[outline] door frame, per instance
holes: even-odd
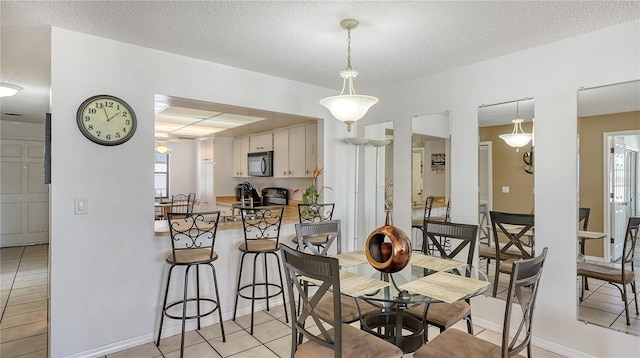
[[[611,239],[610,235],[611,225],[610,218],[611,218],[609,198],[610,170],[611,170],[610,161],[610,144],[612,139],[619,136],[640,135],[640,129],[635,129],[631,130],[617,131],[607,132],[603,132],[603,156],[602,154],[603,165],[603,232],[607,234],[607,238],[603,240],[603,258],[604,262],[611,262]]]

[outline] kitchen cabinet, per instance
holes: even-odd
[[[273,149],[273,133],[268,133],[252,136],[249,139],[250,144],[249,153],[259,152],[272,151]]]
[[[312,177],[315,169],[317,165],[317,124],[315,123],[305,125],[305,177]]]
[[[274,177],[279,178],[302,177],[306,177],[306,125],[279,130],[274,131]]]
[[[232,143],[232,157],[233,161],[232,165],[233,177],[248,177],[248,171],[247,154],[249,153],[250,141],[249,137],[245,137],[243,138],[235,138]]]

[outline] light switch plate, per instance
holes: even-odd
[[[76,215],[80,215],[87,214],[88,212],[88,199],[86,198],[75,198],[74,201],[74,214]]]
[[[509,193],[510,189],[510,187],[508,186],[502,186],[502,193]]]

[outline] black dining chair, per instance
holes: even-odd
[[[478,226],[467,224],[434,221],[424,220],[424,233],[423,248],[428,241],[439,253],[441,258],[453,260],[467,248],[466,262],[469,266],[473,264],[474,255],[477,237]],[[451,303],[442,302],[429,304],[428,306],[422,305],[409,308],[407,312],[422,319],[425,325],[431,325],[437,327],[442,332],[461,320],[466,320],[469,334],[473,334],[470,299],[465,300],[461,300]],[[453,243],[457,243],[457,246],[447,248],[443,243],[443,238],[448,240]],[[425,327],[425,334],[424,341],[428,342],[428,327]]]
[[[500,273],[510,273],[512,268],[513,261],[523,258],[529,259],[535,256],[535,241],[533,233],[535,221],[533,214],[506,213],[502,212],[490,211],[490,215],[492,226],[494,240],[495,260],[495,265],[493,291],[493,297],[496,297],[497,293]],[[504,237],[504,243],[499,239]]]
[[[632,294],[634,298],[636,313],[638,315],[637,289],[635,280],[634,261],[635,250],[640,229],[640,217],[629,217],[623,247],[623,254],[618,264],[613,266],[594,263],[579,262],[577,265],[577,275],[586,279],[587,277],[601,280],[609,283],[615,286],[619,290],[625,305],[626,324],[630,326],[628,294]],[[584,297],[584,292],[586,288],[584,284],[581,289],[580,298],[581,302]],[[631,293],[627,289],[627,285],[631,285]]]
[[[329,221],[332,219],[335,203],[329,203],[320,204],[314,203],[310,203],[308,204],[298,204],[298,217],[300,223],[309,223]],[[321,250],[327,243],[327,236],[317,236],[309,239],[309,243],[314,246],[317,250]],[[300,244],[298,235],[294,235],[292,242],[300,249],[305,249]],[[311,248],[311,245],[305,246]]]
[[[291,315],[291,357],[309,358],[318,357],[340,357],[349,358],[353,357],[384,358],[402,357],[403,353],[401,349],[386,341],[341,321],[342,313],[339,266],[337,258],[308,254],[282,245],[280,249],[284,263]],[[333,311],[329,320],[319,314],[317,308],[323,297],[329,297],[333,303]],[[317,283],[317,289],[309,293],[298,278],[302,276],[312,279]],[[296,309],[295,298],[299,296],[302,302],[300,310]],[[308,340],[301,344],[303,337]]]
[[[532,358],[532,327],[534,310],[540,281],[547,252],[546,246],[540,256],[534,258],[517,260],[511,263],[510,278],[503,324],[501,345],[498,345],[456,329],[450,329],[441,333],[431,341],[413,353],[413,358],[445,358],[492,357],[501,358],[514,357],[526,348],[528,357]],[[512,311],[514,307],[520,307],[518,314],[512,317]],[[517,328],[511,325],[517,322]],[[515,336],[511,332],[516,332]]]

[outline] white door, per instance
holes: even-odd
[[[479,204],[484,206],[484,211],[480,213],[479,222],[480,238],[489,240],[490,234],[488,227],[489,223],[489,212],[492,208],[492,143],[490,142],[481,142],[479,146]]]
[[[626,193],[626,176],[627,172],[625,162],[625,145],[623,137],[617,136],[613,138],[609,159],[609,200],[611,220],[610,233],[613,240],[611,248],[611,260],[614,261],[621,257],[626,233],[626,226],[629,215],[628,196]]]
[[[48,186],[44,184],[43,160],[44,148],[44,141],[16,140],[2,139],[0,146],[0,247],[27,245],[48,242],[49,214],[49,203]]]
[[[421,204],[425,203],[422,197],[423,189],[423,149],[413,149],[412,156],[412,197],[413,205]]]

